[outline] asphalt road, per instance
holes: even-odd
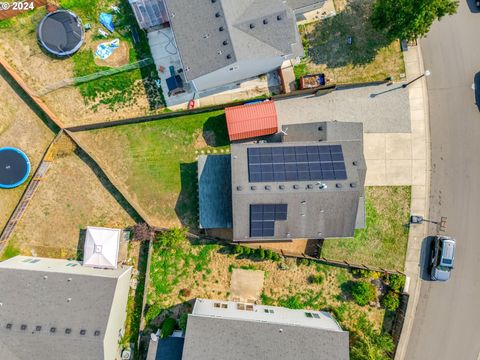
[[[431,218],[448,217],[446,234],[457,238],[457,249],[455,265],[450,281],[446,283],[422,281],[419,303],[405,359],[410,360],[448,359],[478,360],[480,350],[480,113],[475,103],[472,85],[475,74],[480,71],[480,13],[472,13],[466,0],[460,0],[460,6],[457,14],[443,19],[433,26],[427,38],[421,41],[425,67],[433,73],[427,80],[429,100],[432,149],[432,171]]]

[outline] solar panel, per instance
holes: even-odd
[[[282,221],[287,219],[287,214],[288,204],[250,204],[250,237],[265,237],[274,236],[275,221]]]
[[[342,147],[341,145],[311,145],[307,146],[269,147],[247,148],[249,179],[250,182],[263,182],[302,181],[335,180],[346,180],[347,176]]]

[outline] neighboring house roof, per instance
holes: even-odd
[[[0,263],[0,354],[2,359],[15,360],[63,360],[104,359],[106,352],[105,347],[107,329],[112,313],[114,298],[117,292],[117,285],[120,278],[130,276],[131,268],[105,269],[84,268],[79,261],[74,261],[18,256]],[[128,289],[123,295],[127,303]],[[114,329],[116,335],[119,329]]]
[[[188,319],[183,352],[183,360],[205,360],[224,359],[227,353],[229,360],[271,360],[284,359],[309,360],[313,359],[322,360],[345,360],[349,359],[348,332],[343,331],[333,319],[327,313],[305,310],[294,310],[278,307],[211,300],[197,299],[194,309]],[[227,308],[215,307],[216,303],[226,304]],[[248,305],[250,311],[246,310]]]
[[[231,185],[231,160],[230,155],[220,155],[212,156],[200,155],[198,159],[198,173],[199,195],[199,222],[200,228],[210,229],[217,228],[232,228],[232,222]]]
[[[136,18],[139,25],[142,29],[149,29],[163,24],[169,21],[163,0],[128,0],[132,8]]]
[[[149,345],[148,354],[146,360],[181,360],[183,351],[184,343],[184,337],[177,337],[171,336],[164,339],[151,340]]]
[[[220,0],[216,1],[206,0],[165,0],[170,22],[182,62],[185,78],[189,81],[228,66],[242,60],[260,58],[282,56],[300,56],[303,52],[293,11],[280,0]]]
[[[325,3],[325,0],[287,0],[287,2],[288,6],[292,8],[295,12],[300,12],[304,9],[308,8],[309,9],[314,8],[312,9],[319,8]]]
[[[117,229],[94,227],[87,227],[84,248],[84,256],[83,265],[85,266],[103,268],[117,268],[118,255],[120,239],[123,230]]]
[[[276,133],[278,129],[277,115],[274,101],[264,101],[259,103],[240,105],[241,106],[228,107],[225,109],[225,113],[229,137],[231,141],[252,138]]]

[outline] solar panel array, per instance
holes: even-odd
[[[250,204],[250,237],[261,237],[274,236],[274,229],[275,221],[280,220],[287,220],[287,204]]]
[[[275,182],[292,181],[345,180],[347,176],[342,147],[341,145],[311,145],[307,146],[269,147],[247,148],[248,160],[249,182]]]

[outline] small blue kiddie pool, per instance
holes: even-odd
[[[18,186],[25,182],[30,173],[31,168],[29,160],[25,153],[18,149],[10,147],[2,147],[0,150],[0,188],[13,188]]]

